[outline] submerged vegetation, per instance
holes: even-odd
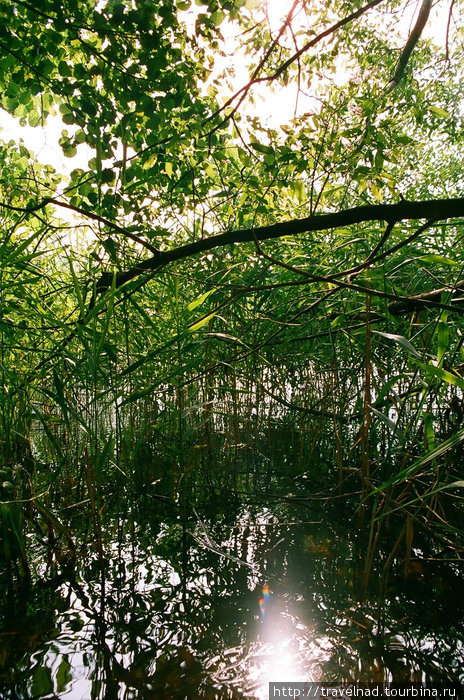
[[[59,617],[69,639],[89,623],[88,611],[100,606],[88,634],[96,641],[91,697],[253,697],[254,683],[239,684],[231,669],[249,670],[252,606],[246,595],[259,590],[308,591],[319,576],[330,604],[320,635],[332,640],[332,661],[325,646],[317,668],[307,664],[316,622],[300,610],[313,631],[300,645],[300,671],[342,680],[459,679],[463,643],[461,571],[464,551],[463,468],[464,413],[463,70],[461,3],[454,0],[309,1],[219,0],[186,1],[0,0],[1,105],[23,125],[42,131],[60,122],[60,145],[70,169],[45,164],[20,141],[0,142],[0,355],[0,584],[10,607],[28,610],[29,643],[4,655],[8,671],[0,675],[7,697],[53,697],[65,692],[73,677],[67,650],[53,679],[45,668],[45,639],[52,636]],[[445,598],[455,613],[455,646],[436,633],[437,657],[424,641],[437,621],[429,611],[421,621],[412,601],[419,591],[449,621]],[[226,604],[211,604],[225,594],[232,608],[242,616],[233,630],[224,620]],[[28,652],[41,659],[31,677],[21,660]],[[328,517],[327,536],[303,524]],[[363,649],[349,657],[356,630]],[[342,629],[348,641],[343,649],[334,641]],[[242,644],[227,662],[226,645]],[[123,686],[143,695],[116,695]],[[362,601],[376,602],[367,618]],[[204,612],[194,612],[195,595]]]

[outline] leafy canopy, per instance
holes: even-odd
[[[399,315],[406,304],[452,310],[451,298],[438,294],[422,303],[416,296],[458,282],[462,258],[460,242],[462,133],[461,98],[463,82],[458,3],[393,0],[289,2],[279,23],[271,19],[272,4],[255,0],[165,1],[130,0],[43,2],[1,0],[0,71],[2,106],[22,122],[40,130],[54,113],[62,116],[61,148],[71,161],[87,146],[93,153],[86,166],[75,167],[69,179],[38,163],[21,143],[2,144],[0,185],[4,235],[2,247],[6,334],[29,348],[27,364],[42,367],[92,329],[106,339],[97,348],[112,362],[118,357],[119,344],[102,316],[129,300],[134,325],[150,323],[151,337],[136,340],[126,361],[129,368],[167,336],[168,342],[216,333],[245,343],[246,351],[234,352],[216,335],[219,355],[236,362],[256,351],[275,357],[278,346],[306,337],[352,326],[370,295],[375,313],[395,332],[389,313]],[[282,125],[260,100],[260,94],[292,105]],[[189,346],[187,367],[198,366],[197,346]],[[320,348],[308,341],[301,351],[306,357]],[[404,201],[432,201],[423,210]],[[37,341],[38,327],[51,329]],[[309,317],[318,327],[308,335]]]

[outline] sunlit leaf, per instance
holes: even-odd
[[[216,289],[211,289],[206,292],[200,295],[198,298],[191,302],[187,305],[187,309],[188,311],[192,311],[193,310],[204,302],[215,290]]]
[[[253,140],[250,144],[253,149],[261,153],[266,154],[270,154],[274,155],[275,151],[274,150],[271,146],[268,146],[259,142],[253,142]]]
[[[426,364],[421,362],[417,362],[418,366],[424,371],[425,375],[429,378],[434,377],[451,385],[457,386],[464,390],[464,380],[460,377],[440,367],[430,364]]]
[[[458,262],[447,257],[441,255],[435,254],[426,254],[428,255],[420,256],[418,259],[424,262],[430,262],[453,267],[460,266]]]
[[[403,336],[395,334],[388,333],[380,331],[374,330],[372,332],[396,343],[404,349],[410,354],[416,358],[420,359],[421,357],[410,341]]]
[[[216,315],[216,312],[212,312],[195,323],[188,326],[188,330],[191,332],[197,331],[198,330],[207,324]]]
[[[430,105],[429,108],[435,115],[443,119],[448,119],[450,118],[450,114],[445,110],[441,108],[434,105]]]

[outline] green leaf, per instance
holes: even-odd
[[[448,325],[444,319],[438,323],[438,339],[437,358],[437,362],[440,367],[443,361],[445,352],[447,351],[449,344],[449,329]]]
[[[375,330],[371,332],[393,341],[398,344],[402,347],[410,354],[416,358],[421,359],[421,356],[414,347],[409,340],[408,340],[403,336],[395,334],[388,333],[380,331]]]
[[[208,332],[206,337],[212,337],[217,338],[220,340],[227,340],[241,345],[245,345],[242,340],[229,334],[226,334],[218,332]]]
[[[225,13],[221,10],[217,10],[211,14],[211,20],[216,27],[220,26],[220,24],[224,21],[225,17]]]
[[[70,66],[64,61],[60,61],[58,64],[58,70],[61,76],[64,77],[69,77],[72,73]],[[61,112],[61,108],[60,106],[60,110]]]
[[[433,416],[428,413],[424,413],[423,418],[424,425],[428,448],[432,450],[435,449],[436,443],[435,438],[435,434],[433,426]]]
[[[372,193],[374,197],[378,202],[382,202],[383,197],[381,189],[379,188],[375,182],[372,182],[370,188]]]
[[[448,112],[441,108],[431,105],[429,108],[431,112],[432,112],[437,116],[444,119],[448,119],[450,118],[450,114]]]
[[[80,129],[75,133],[74,138],[75,142],[78,144],[84,143],[86,139],[86,135],[84,131]]]
[[[388,380],[382,387],[376,399],[376,403],[380,403],[384,397],[388,395],[392,389],[399,381],[407,378],[409,375],[402,373],[401,374],[395,375]]]
[[[453,260],[444,256],[436,254],[426,254],[428,255],[421,256],[417,259],[424,262],[428,262],[440,264],[450,266],[456,266],[460,267],[460,263]]]
[[[426,364],[422,362],[417,362],[417,364],[424,372],[428,378],[432,377],[437,378],[451,385],[457,386],[464,390],[464,380],[448,371],[430,364]]]
[[[404,438],[401,432],[397,427],[397,424],[387,416],[379,411],[373,406],[371,404],[370,409],[379,419],[382,422],[386,425],[402,439]]]
[[[51,676],[51,669],[45,666],[39,665],[32,671],[32,676],[31,693],[33,697],[43,697],[47,696],[53,692],[53,682]]]
[[[39,124],[41,123],[41,116],[35,111],[33,110],[28,113],[28,122],[31,127],[35,127]]]
[[[293,189],[296,195],[297,199],[300,204],[304,201],[305,190],[303,182],[300,180],[298,180],[293,183]]]
[[[109,237],[102,241],[103,246],[113,262],[116,263],[117,259],[117,253],[119,249],[119,244]]]
[[[204,326],[215,316],[217,312],[215,311],[214,311],[201,319],[195,323],[192,324],[188,326],[188,330],[191,332],[197,331],[198,330]]]
[[[398,483],[401,483],[428,464],[433,461],[457,445],[464,440],[464,429],[461,429],[444,442],[428,452],[421,458],[415,461],[412,465],[401,471],[391,476],[388,480],[372,491],[372,495],[382,491]]]
[[[67,658],[63,657],[60,663],[56,672],[56,683],[57,687],[56,689],[58,693],[64,693],[67,687],[71,682],[73,678],[71,671],[71,666]]]
[[[72,158],[76,155],[77,151],[76,147],[71,145],[66,145],[62,144],[62,148],[64,156],[67,158]]]
[[[17,264],[20,259],[21,253],[26,250],[31,243],[38,237],[41,235],[41,231],[36,231],[25,240],[17,246],[15,246],[9,255],[4,259],[10,264]]]
[[[270,146],[268,146],[256,141],[251,141],[250,146],[255,150],[261,153],[266,154],[270,154],[275,155],[275,150]]]
[[[100,446],[96,460],[95,468],[95,472],[97,476],[101,476],[103,469],[106,465],[114,447],[114,439],[111,433],[103,447]]]
[[[216,289],[211,289],[206,292],[202,294],[196,299],[190,303],[189,303],[187,307],[186,307],[188,311],[192,311],[193,310],[203,303]]]
[[[113,168],[104,168],[106,169],[102,170],[101,179],[102,182],[108,185],[112,185],[115,182],[116,178],[116,174]]]
[[[44,431],[48,439],[49,443],[53,448],[60,461],[64,461],[64,456],[61,448],[61,444],[54,434],[54,431],[50,430],[48,423],[48,417],[46,414],[42,414],[36,406],[33,414],[41,423]]]
[[[143,389],[139,390],[132,393],[128,396],[121,402],[121,406],[128,405],[126,404],[132,403],[153,393],[159,383],[155,383]]]
[[[407,470],[408,474],[413,473],[419,469],[457,445],[464,439],[464,429],[462,429],[435,448],[433,449],[416,462]]]
[[[66,422],[68,422],[68,410],[67,401],[65,397],[64,390],[65,385],[64,384],[55,368],[53,368],[53,380],[55,389],[55,393],[54,397],[56,401],[62,410]]]

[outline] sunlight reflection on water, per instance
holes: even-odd
[[[301,630],[295,630],[295,634],[287,636],[282,636],[278,625],[271,625],[264,637],[255,643],[248,658],[248,667],[246,672],[247,690],[251,696],[259,700],[268,700],[269,682],[305,682],[315,680],[320,674],[320,665],[327,657],[322,648],[317,642],[311,640],[311,631],[305,627],[303,635]]]
[[[328,659],[331,643],[327,638],[316,634],[315,630],[303,623],[299,617],[289,610],[287,601],[274,599],[268,585],[264,585],[260,602],[260,622],[257,628],[254,639],[249,646],[245,657],[240,658],[237,648],[226,651],[222,658],[229,658],[232,663],[220,666],[213,675],[219,686],[227,685],[241,691],[244,697],[259,700],[268,700],[269,682],[305,682],[315,680],[321,676],[321,664]]]

